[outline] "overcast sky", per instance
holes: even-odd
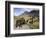
[[[29,12],[34,9],[28,8],[14,8],[14,16],[18,16],[22,14],[23,13],[25,12],[23,11],[27,11]]]

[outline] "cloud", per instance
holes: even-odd
[[[20,13],[15,13],[15,16],[18,16],[22,14],[23,13],[25,12],[23,11],[18,12]]]
[[[25,8],[24,8],[24,11],[27,11],[29,12],[33,9]]]

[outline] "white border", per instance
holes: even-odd
[[[31,33],[42,32],[42,6],[38,6],[30,5],[18,5],[14,4],[16,5],[12,4],[10,6],[10,14],[11,12],[10,19],[11,17],[10,22],[10,32],[11,34],[15,34],[18,33],[16,34],[21,33]],[[33,8],[41,10],[39,11],[40,15],[39,13],[40,17],[39,16],[40,20],[39,25],[40,29],[34,29],[22,30],[14,30],[13,27],[14,29],[14,25],[13,14],[13,8]]]

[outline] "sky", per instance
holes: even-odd
[[[23,13],[25,12],[23,11],[28,11],[29,12],[33,9],[29,8],[14,8],[14,16],[18,16],[22,14]]]

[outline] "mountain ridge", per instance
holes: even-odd
[[[39,10],[33,10],[29,12],[27,11],[26,11],[19,16],[25,15],[29,15],[32,16],[30,15],[35,16],[39,16]]]

